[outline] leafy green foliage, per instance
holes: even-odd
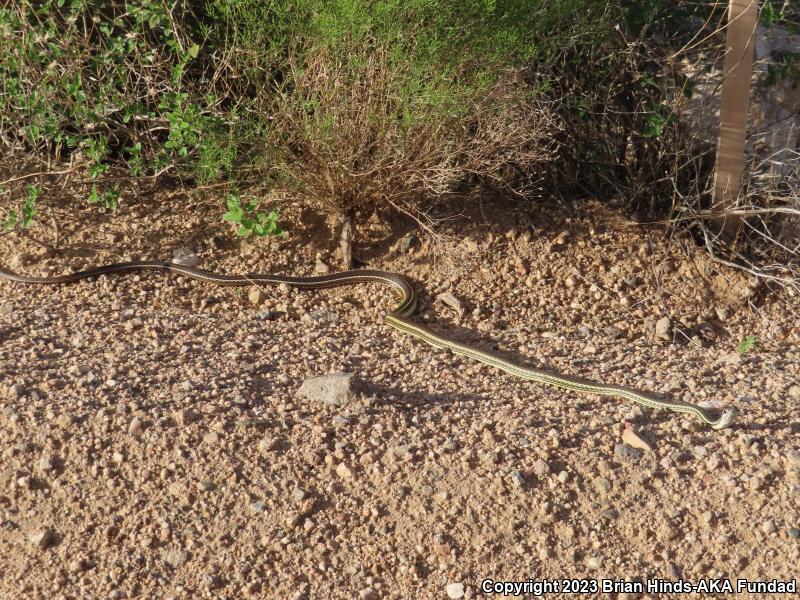
[[[741,355],[751,351],[755,349],[757,345],[757,341],[755,335],[747,335],[739,342],[738,347],[738,351]]]
[[[261,171],[269,182],[334,209],[378,207],[386,199],[396,206],[442,194],[466,179],[482,180],[499,172],[493,158],[501,155],[521,173],[530,167],[520,151],[532,148],[528,137],[513,139],[512,131],[535,110],[533,103],[545,85],[525,69],[533,61],[544,63],[562,54],[561,42],[578,37],[608,37],[612,27],[605,16],[606,6],[593,0],[391,0],[377,3],[367,0],[240,0],[236,2],[206,1],[202,17],[209,47],[228,45],[237,50],[228,54],[236,85],[247,84],[237,104],[242,116],[254,116],[237,149],[237,160],[252,156],[246,140],[254,140],[262,155],[249,165]],[[491,126],[495,139],[505,141],[476,151],[477,144],[489,142]],[[445,174],[436,182],[424,181],[433,173]],[[217,23],[236,24],[223,29]]]
[[[264,81],[266,86],[289,92],[307,64],[320,54],[330,55],[337,65],[336,76],[349,83],[372,67],[371,58],[382,55],[394,76],[383,91],[391,103],[395,117],[409,121],[443,114],[453,116],[469,110],[468,101],[493,84],[500,69],[557,51],[557,42],[571,19],[580,19],[586,31],[596,27],[590,19],[601,17],[605,7],[593,0],[560,0],[552,4],[541,0],[507,0],[498,2],[483,0],[392,0],[384,2],[370,2],[366,0],[300,0],[290,3],[279,0],[241,0],[237,2],[206,2],[207,17],[216,22],[236,23],[235,29],[211,29],[213,36],[230,35],[232,45],[251,52],[240,52],[234,58],[242,72],[273,74]],[[319,108],[312,99],[298,97],[296,101],[308,102],[306,109],[312,111]],[[318,125],[321,131],[330,121],[321,115]]]
[[[4,221],[1,222],[3,231],[9,231],[17,226],[21,229],[28,229],[32,224],[34,218],[38,212],[36,205],[41,192],[39,187],[31,185],[27,187],[27,195],[19,214],[13,209],[9,210]]]
[[[88,200],[110,208],[116,203],[114,190],[100,184],[114,165],[121,166],[135,177],[171,170],[183,176],[225,177],[232,166],[230,159],[213,168],[208,163],[217,153],[210,146],[228,126],[224,115],[213,108],[201,67],[202,39],[196,40],[195,19],[186,4],[166,3],[159,0],[129,0],[123,3],[111,2],[50,0],[36,3],[6,3],[0,10],[0,102],[0,129],[18,132],[26,141],[29,152],[54,154],[57,158],[80,150],[88,158],[88,172],[94,184]]]
[[[775,3],[771,0],[765,0],[761,6],[759,14],[759,22],[766,27],[783,22],[785,18],[785,4],[779,8],[777,8]]]
[[[9,139],[24,140],[25,151],[56,157],[85,156],[91,181],[88,202],[113,210],[120,200],[111,176],[123,170],[133,177],[164,175],[184,181],[254,180],[319,197],[329,197],[338,208],[345,204],[364,206],[390,200],[398,207],[397,183],[402,181],[407,199],[444,193],[461,182],[502,171],[490,157],[506,155],[505,164],[522,179],[539,175],[514,152],[533,141],[514,138],[521,115],[529,115],[536,100],[547,95],[583,128],[598,130],[582,137],[588,150],[566,148],[577,137],[568,132],[562,152],[604,178],[632,131],[643,146],[669,142],[671,120],[663,90],[671,85],[655,68],[639,80],[621,73],[619,24],[630,35],[685,32],[689,17],[705,17],[712,3],[669,0],[306,0],[206,0],[202,2],[45,0],[3,3],[0,12],[0,128]],[[446,180],[417,185],[420,173],[437,172],[442,164],[453,170]],[[476,139],[501,138],[507,136],[508,144],[471,148]],[[269,222],[255,219],[249,231],[268,230]],[[608,102],[619,99],[627,104],[600,114]],[[363,186],[363,173],[373,173],[376,184]],[[613,133],[623,142],[607,142]],[[402,171],[415,164],[418,172]]]
[[[777,61],[767,66],[767,76],[764,82],[766,86],[772,86],[781,81],[787,80],[795,87],[800,84],[800,53],[785,51],[780,54]]]
[[[2,230],[5,232],[12,230],[16,225],[18,221],[18,217],[15,211],[13,209],[8,212],[6,218],[2,222]]]
[[[691,21],[693,17],[705,21],[712,12],[719,9],[719,3],[714,0],[702,0],[698,2],[686,2],[682,0],[620,0],[619,5],[629,34],[640,39],[649,32],[656,32],[667,37],[684,42],[695,34],[697,25]]]
[[[93,184],[88,199],[89,203],[97,204],[108,210],[115,211],[118,207],[118,201],[120,196],[119,187],[115,185],[108,189],[101,191],[98,189],[97,184]]]
[[[226,201],[228,210],[223,216],[223,220],[240,225],[236,235],[247,237],[253,235],[260,237],[271,235],[280,237],[284,232],[278,223],[279,213],[278,209],[274,209],[268,213],[257,212],[257,201],[251,201],[243,205],[240,197],[234,194],[228,194]]]
[[[202,3],[168,3],[157,0],[114,2],[50,0],[36,3],[6,3],[0,10],[0,79],[0,125],[20,131],[32,150],[62,153],[82,147],[92,154],[92,176],[100,179],[114,161],[128,166],[132,176],[149,175],[169,167],[202,180],[223,178],[231,174],[234,160],[247,152],[268,123],[264,93],[290,90],[306,61],[321,51],[331,53],[354,82],[356,74],[370,68],[369,57],[382,52],[396,76],[392,82],[392,114],[407,124],[444,115],[464,114],[475,95],[490,86],[503,66],[557,50],[559,34],[571,20],[579,19],[586,30],[598,28],[605,7],[593,0],[447,0],[391,0],[383,3],[364,0],[236,0],[207,0]],[[318,114],[318,133],[333,132],[331,115]]]
[[[642,135],[647,138],[659,138],[663,135],[665,127],[669,124],[676,121],[675,115],[671,113],[669,107],[663,104],[651,108],[644,116],[644,120],[645,126],[643,130]]]

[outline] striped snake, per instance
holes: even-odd
[[[0,278],[23,284],[64,284],[102,275],[143,270],[164,271],[184,275],[192,279],[222,285],[237,286],[286,284],[299,289],[317,289],[361,283],[377,282],[387,284],[400,293],[400,303],[385,316],[386,323],[395,329],[408,334],[436,348],[449,350],[457,355],[468,357],[525,379],[572,391],[627,399],[648,407],[693,415],[714,429],[722,429],[730,424],[735,415],[733,410],[724,411],[716,420],[702,407],[680,401],[658,398],[653,395],[622,386],[597,383],[566,375],[533,368],[522,367],[491,353],[448,339],[410,320],[417,307],[417,296],[411,284],[403,277],[394,273],[377,270],[354,270],[319,276],[299,277],[264,274],[233,275],[219,274],[175,263],[155,261],[137,261],[110,264],[73,273],[50,277],[34,277],[17,274],[0,268]]]

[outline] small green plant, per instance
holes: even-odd
[[[118,201],[120,195],[118,186],[114,186],[110,189],[100,192],[98,189],[96,184],[93,184],[91,192],[88,198],[88,202],[100,204],[104,208],[108,210],[115,211],[118,207]]]
[[[762,25],[768,27],[774,24],[781,23],[785,20],[785,13],[783,7],[779,9],[776,7],[772,0],[765,0],[761,7],[759,15],[759,20]]]
[[[796,88],[800,83],[800,53],[788,51],[784,51],[779,55],[773,64],[768,65],[767,76],[764,81],[765,86],[773,86],[784,80],[791,82],[793,88]]]
[[[228,194],[226,201],[228,210],[223,216],[223,221],[231,222],[240,225],[237,234],[242,237],[253,235],[260,237],[270,235],[281,236],[284,232],[278,223],[279,209],[274,209],[268,213],[257,212],[257,202],[253,200],[243,206],[240,198],[234,194]]]
[[[109,148],[107,140],[103,136],[95,138],[87,138],[84,143],[85,155],[92,161],[89,166],[89,175],[95,181],[109,169],[109,165],[104,162],[109,153]]]
[[[642,133],[643,137],[657,139],[661,138],[667,125],[676,121],[675,115],[671,113],[669,107],[664,104],[659,104],[651,107],[650,111],[646,113],[644,118],[645,126]]]
[[[128,157],[126,161],[130,171],[131,176],[136,177],[143,176],[146,172],[146,170],[142,156],[142,142],[137,142],[131,146],[126,147],[124,150]]]
[[[30,227],[38,211],[36,207],[36,203],[40,195],[41,191],[39,187],[31,185],[27,189],[27,196],[23,204],[19,215],[14,209],[10,210],[2,224],[3,231],[9,231],[18,225],[20,229],[26,229]]]
[[[738,351],[741,355],[751,351],[755,349],[757,344],[756,337],[753,335],[747,335],[739,342],[738,347]]]

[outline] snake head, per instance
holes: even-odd
[[[735,409],[731,408],[723,412],[719,419],[713,424],[712,423],[712,428],[716,430],[723,429],[729,426],[734,419],[737,413]]]

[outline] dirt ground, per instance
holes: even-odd
[[[414,281],[423,299],[419,317],[439,332],[531,365],[656,392],[716,410],[735,408],[739,414],[732,427],[715,432],[690,416],[642,408],[626,402],[543,387],[428,347],[382,323],[393,292],[374,285],[310,293],[277,288],[233,289],[157,273],[111,276],[59,287],[0,285],[0,598],[486,598],[481,583],[552,579],[614,580],[792,580],[800,558],[800,423],[800,330],[797,298],[714,263],[685,236],[667,238],[658,226],[637,224],[597,201],[573,204],[474,204],[469,212],[442,223],[436,242],[399,218],[390,228],[375,220],[364,225],[355,254],[366,266],[404,273]],[[28,236],[0,235],[0,265],[26,274],[55,274],[122,259],[170,259],[177,248],[190,247],[203,267],[217,272],[307,274],[337,266],[333,230],[311,210],[289,203],[282,210],[287,236],[240,245],[230,227],[220,221],[222,200],[166,195],[132,202],[111,216],[79,203],[52,208]],[[356,389],[343,405],[312,401],[297,393],[305,379],[340,371],[354,374]],[[625,423],[634,424],[653,449],[638,450],[621,442]],[[638,598],[644,594],[621,590],[597,597]],[[752,334],[756,347],[739,353],[739,341]]]

